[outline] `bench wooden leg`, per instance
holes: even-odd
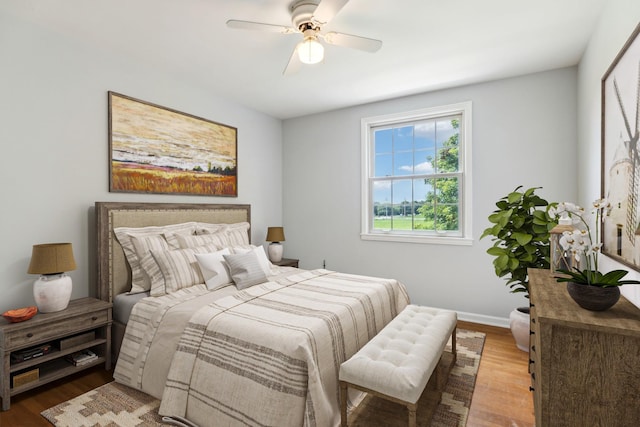
[[[454,327],[452,334],[452,346],[453,362],[455,363],[457,359],[457,354],[456,343],[457,337],[456,339],[457,333],[457,327]]]
[[[340,397],[341,423],[341,427],[347,427],[347,401],[348,385],[346,382],[340,381]]]
[[[407,404],[408,411],[409,415],[409,427],[416,427],[417,425],[417,403],[415,404]]]

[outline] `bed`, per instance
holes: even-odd
[[[114,303],[113,348],[117,361],[114,377],[117,381],[145,392],[161,400],[160,415],[186,418],[198,426],[252,425],[303,426],[336,426],[340,423],[338,372],[340,364],[356,352],[401,311],[410,302],[405,287],[396,280],[361,276],[324,270],[304,270],[288,267],[276,267],[266,261],[263,248],[250,245],[251,210],[249,205],[128,203],[96,202],[98,254],[98,296]],[[152,282],[163,280],[165,292],[127,294],[135,288],[137,267],[128,264],[127,244],[121,245],[123,230],[152,229],[143,239],[156,240],[153,229],[171,230],[161,235],[169,242],[179,241],[177,248],[148,249],[153,254],[141,260],[141,265],[154,265],[162,274],[145,271]],[[201,260],[222,252],[232,281],[212,287]],[[186,275],[171,274],[171,268],[177,271],[185,250],[197,258],[205,284]],[[232,229],[237,234],[223,245],[215,239]],[[173,233],[173,227],[195,224],[194,228]],[[249,271],[264,271],[264,278],[254,280]]]

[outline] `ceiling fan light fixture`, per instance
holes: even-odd
[[[323,45],[319,42],[315,36],[309,36],[304,38],[302,42],[298,44],[297,50],[300,61],[305,64],[314,64],[318,63],[322,61],[324,56],[324,49]]]

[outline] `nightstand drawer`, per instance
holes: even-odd
[[[32,328],[13,331],[9,331],[5,337],[5,350],[10,350],[35,344],[41,343],[45,341],[63,336],[67,336],[75,332],[92,328],[96,326],[108,323],[109,319],[108,310],[97,311],[99,312],[81,314],[67,319],[61,320],[36,328]]]

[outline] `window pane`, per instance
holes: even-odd
[[[394,171],[396,176],[410,175],[414,173],[413,168],[414,159],[413,158],[413,151],[407,151],[409,152],[403,151],[405,152],[396,152],[394,155]]]
[[[445,178],[425,180],[428,190],[425,203],[420,210],[420,214],[425,218],[425,227],[430,230],[447,231],[454,231],[459,230],[459,224],[458,199],[459,195],[458,178],[455,177],[451,178]]]
[[[373,215],[374,223],[373,228],[378,229],[389,230],[391,227],[392,202],[391,191],[391,181],[373,181]]]
[[[393,176],[392,153],[387,153],[385,154],[376,154],[374,161],[375,162],[374,167],[374,176],[377,177]]]
[[[390,153],[394,150],[392,146],[393,142],[392,135],[392,129],[383,129],[381,130],[377,130],[374,132],[375,150],[375,154]]]
[[[395,152],[404,151],[413,151],[413,126],[406,126],[399,128],[393,128],[393,149]]]
[[[431,174],[435,173],[434,167],[435,151],[435,147],[430,149],[416,151],[414,155],[414,174]]]
[[[415,136],[414,141],[414,148],[417,150],[425,149],[429,149],[433,150],[435,147],[435,121],[430,120],[415,124],[414,131]]]
[[[397,180],[393,182],[393,215],[392,230],[411,230],[412,226],[411,204],[412,194],[412,180],[403,179],[405,180]]]
[[[459,170],[459,120],[449,118],[445,120],[438,120],[436,124],[437,148],[437,169],[438,173],[455,172]]]
[[[436,230],[441,231],[455,231],[459,230],[459,217],[458,206],[454,204],[440,204],[436,206],[436,216],[435,220],[436,226]]]
[[[426,219],[423,212],[423,207],[427,199],[427,195],[432,191],[432,187],[429,181],[424,179],[413,179],[414,199],[414,229],[421,230],[433,229],[433,227],[428,225],[432,222],[432,218]]]

